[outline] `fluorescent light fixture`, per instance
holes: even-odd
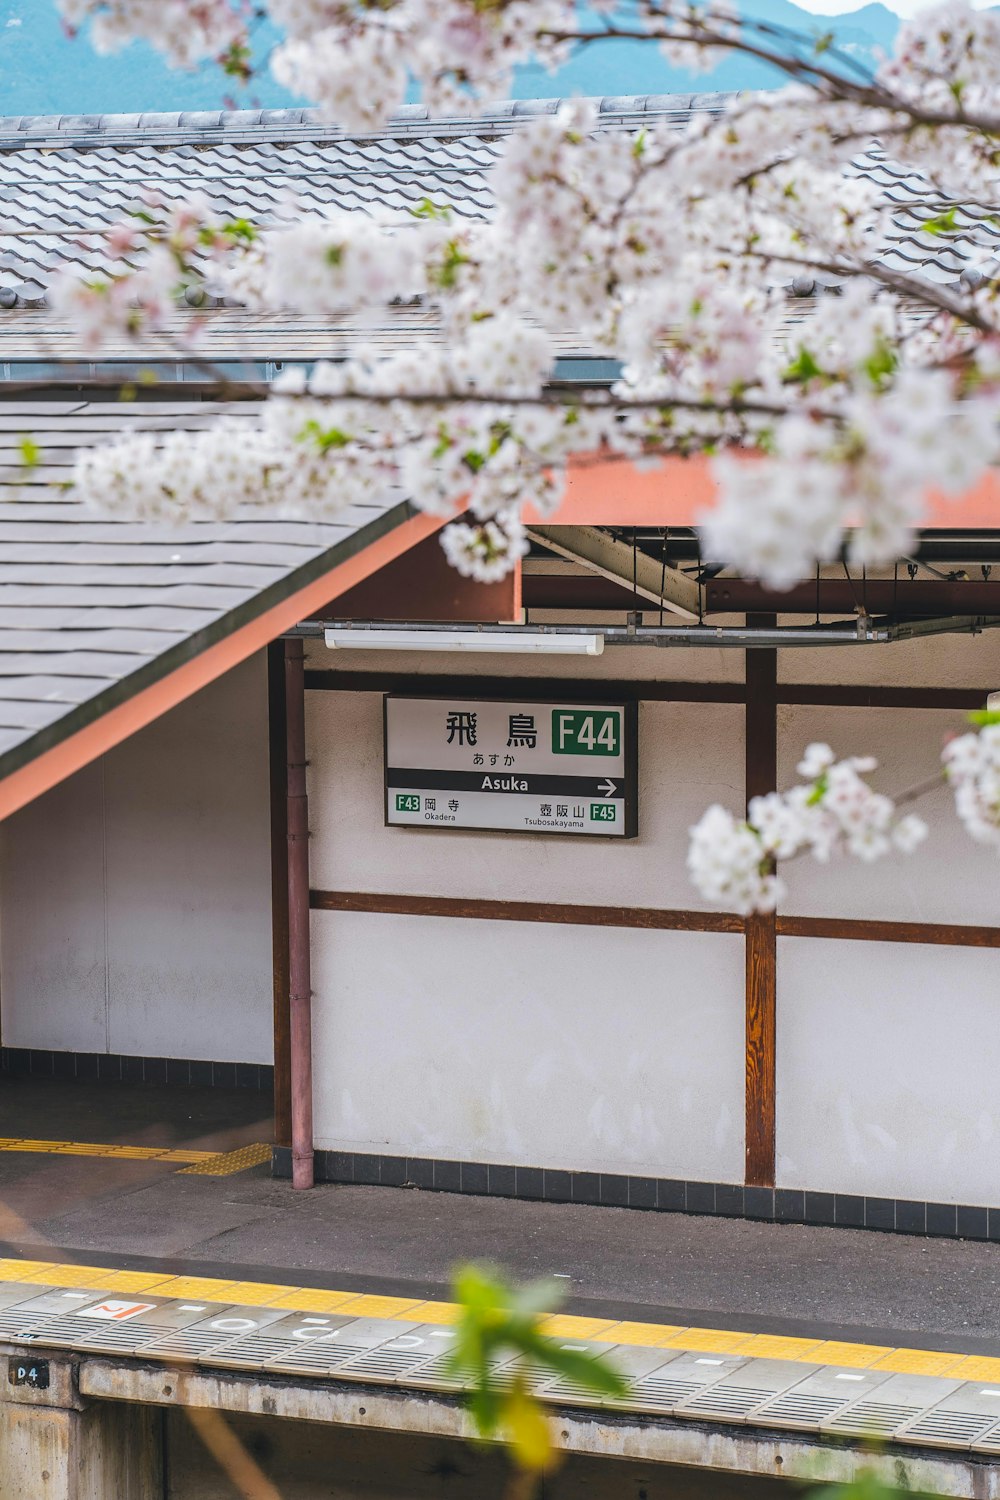
[[[496,654],[602,655],[604,648],[603,634],[564,634],[524,631],[464,631],[396,629],[350,629],[332,628],[325,631],[325,644],[332,649],[361,649],[366,650],[471,652]]]

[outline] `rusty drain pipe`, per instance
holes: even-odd
[[[305,733],[304,650],[302,639],[285,639],[288,882],[290,1079],[293,1189],[310,1189],[314,1184],[310,919],[309,839]]]

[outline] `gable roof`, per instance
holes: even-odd
[[[63,490],[77,444],[98,441],[126,428],[199,428],[219,414],[219,406],[179,401],[135,403],[74,400],[37,403],[0,402],[0,474],[16,475],[21,435],[29,431],[41,450],[38,468],[0,487],[0,816],[25,799],[11,789],[10,778],[146,693],[158,713],[297,622],[304,615],[379,567],[441,523],[414,514],[397,494],[378,504],[352,507],[330,522],[314,523],[246,516],[232,521],[165,526],[96,517]],[[131,713],[128,732],[157,714]],[[213,668],[205,667],[206,656],[220,646]],[[107,736],[93,753],[117,741]]]

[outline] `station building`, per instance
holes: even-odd
[[[448,196],[471,215],[489,212],[489,169],[509,132],[541,102],[462,122],[427,121],[416,109],[362,142],[320,125],[306,113],[7,121],[0,132],[0,169],[24,221],[0,323],[3,375],[35,383],[0,404],[4,473],[30,431],[43,458],[0,505],[0,1021],[5,1069],[47,1076],[274,1089],[276,1174],[308,1178],[987,1238],[1000,1236],[1000,1034],[993,1018],[1000,965],[996,854],[967,840],[942,786],[922,803],[933,836],[914,857],[787,869],[789,894],[776,916],[743,918],[702,903],[685,874],[688,829],[712,801],[731,807],[790,779],[808,741],[879,756],[878,786],[896,794],[933,771],[944,739],[1000,685],[1000,532],[992,484],[948,507],[930,495],[917,552],[875,578],[829,567],[783,596],[702,567],[693,520],[712,489],[701,464],[579,466],[558,515],[532,524],[532,552],[507,584],[472,586],[447,570],[429,519],[395,497],[324,524],[256,517],[162,529],[85,514],[62,486],[75,449],[128,426],[198,427],[217,410],[176,343],[87,362],[43,302],[49,269],[153,179],[169,194],[200,186],[228,209],[263,214],[286,177],[321,207]],[[209,334],[212,357],[236,378],[344,351],[372,331],[221,308]],[[607,129],[682,118],[702,100],[605,100]],[[431,309],[390,309],[376,339],[433,337]],[[609,371],[567,340],[557,373],[564,382],[600,383]],[[116,398],[153,359],[160,380],[139,402]],[[946,246],[927,274],[958,277],[959,253]]]

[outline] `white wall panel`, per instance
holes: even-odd
[[[315,1129],[318,1147],[716,1180],[741,1181],[743,1168],[743,941],[737,936],[500,923],[473,920],[317,912],[313,916]]]
[[[110,1052],[269,1063],[273,1053],[267,710],[264,657],[249,660],[108,754],[106,777]]]
[[[102,765],[90,765],[5,821],[1,827],[0,895],[3,914],[3,939],[0,975],[3,1043],[8,1046],[97,1052],[107,1050]]]
[[[11,1046],[267,1063],[272,1058],[268,756],[264,659],[258,656],[212,685],[7,821],[2,830],[2,1023],[4,1043]]]
[[[1000,923],[1000,862],[995,851],[970,839],[954,815],[952,794],[943,784],[913,807],[930,824],[930,838],[911,855],[893,854],[871,864],[844,858],[823,866],[807,858],[789,862],[782,871],[790,892],[781,907],[784,912],[809,915],[993,925]],[[880,762],[871,784],[894,796],[935,774],[946,735],[966,727],[962,714],[933,710],[864,709],[779,707],[779,787],[797,781],[795,766],[807,744],[814,739],[829,742],[838,755],[873,753]]]
[[[787,648],[779,652],[778,681],[792,683],[856,684],[889,686],[1000,688],[1000,630],[986,630],[976,635],[950,633],[888,644],[825,648]],[[801,616],[782,619],[781,624],[803,624]]]
[[[798,938],[778,940],[777,1038],[777,1181],[782,1186],[934,1201],[1000,1205],[1000,951]]]
[[[512,899],[690,908],[705,907],[687,878],[685,866],[689,827],[712,800],[738,807],[743,797],[743,710],[740,705],[641,703],[639,713],[639,838],[633,841],[383,827],[382,698],[377,694],[310,692],[307,698],[312,885],[319,888]]]

